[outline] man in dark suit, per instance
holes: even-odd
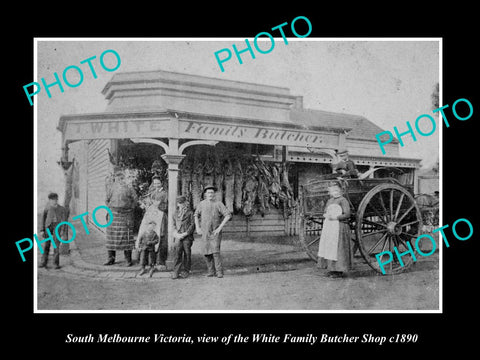
[[[191,249],[194,239],[193,234],[195,227],[193,212],[190,208],[185,196],[179,196],[177,199],[177,209],[173,216],[173,234],[175,241],[175,258],[172,279],[178,279],[182,265],[184,270],[180,277],[184,278],[188,277],[191,267]]]
[[[337,155],[339,162],[331,165],[333,169],[339,176],[344,177],[350,177],[354,178],[358,177],[358,171],[353,161],[349,159],[348,152],[346,149],[341,149],[337,151]]]
[[[55,269],[60,269],[59,258],[59,249],[60,243],[58,239],[56,239],[55,233],[55,229],[58,224],[68,220],[68,211],[62,206],[58,205],[58,196],[55,192],[48,195],[48,203],[43,213],[42,220],[42,226],[41,233],[43,238],[47,238],[46,234],[47,228],[51,235],[52,241],[54,241],[54,259]],[[43,251],[42,259],[39,267],[47,268],[48,259],[51,241],[46,241]],[[58,231],[59,236],[63,239],[66,234],[66,225],[63,225]]]

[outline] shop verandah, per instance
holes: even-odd
[[[142,195],[141,185],[151,182],[152,166],[163,175],[164,185],[168,190],[169,215],[173,213],[177,195],[188,195],[193,206],[198,202],[200,189],[209,182],[216,182],[225,203],[234,213],[234,217],[224,229],[229,238],[266,240],[266,236],[280,242],[298,234],[299,204],[299,187],[305,182],[332,171],[330,164],[335,159],[335,151],[341,148],[354,149],[352,156],[363,172],[379,166],[397,165],[407,170],[407,177],[414,177],[418,160],[390,159],[375,155],[376,145],[370,140],[372,132],[380,129],[359,116],[332,113],[303,109],[302,97],[294,96],[285,88],[159,71],[151,72],[117,73],[102,91],[109,102],[106,112],[61,116],[58,128],[62,133],[63,154],[61,162],[66,170],[68,186],[72,187],[72,213],[91,211],[105,201],[105,179],[112,173],[114,165],[121,165],[138,179],[138,192]],[[171,217],[169,217],[169,244],[172,244]],[[360,140],[358,129],[369,128]],[[395,154],[398,146],[394,141],[389,145]],[[236,171],[242,175],[237,182]]]
[[[230,225],[224,230],[232,235],[248,236],[263,232],[273,235],[295,234],[295,224],[297,205],[298,175],[296,171],[288,172],[289,164],[286,160],[287,143],[298,145],[304,142],[295,142],[295,138],[302,140],[308,136],[322,141],[323,149],[332,151],[338,147],[344,133],[339,128],[334,132],[323,129],[305,131],[299,127],[282,125],[283,129],[278,124],[244,125],[245,121],[239,120],[236,125],[230,118],[228,123],[209,117],[208,121],[183,117],[183,114],[164,112],[164,120],[159,120],[157,112],[152,119],[147,120],[146,114],[138,120],[139,114],[126,120],[125,115],[90,114],[61,117],[60,126],[65,140],[64,157],[71,160],[77,155],[74,165],[78,174],[74,186],[79,187],[76,192],[79,200],[82,196],[86,201],[77,201],[86,211],[102,203],[102,179],[110,175],[114,165],[123,165],[131,168],[136,167],[148,177],[148,171],[155,162],[163,174],[169,197],[169,213],[173,213],[176,199],[179,194],[188,195],[195,207],[202,187],[210,183],[218,186],[221,198],[236,216]],[[192,123],[198,126],[212,126],[216,129],[237,129],[239,135],[254,134],[249,136],[231,138],[233,132],[226,135],[219,132],[198,134],[198,138],[188,138]],[[259,130],[288,132],[290,141],[280,138],[264,139],[260,145],[255,135]],[[261,200],[257,195],[259,186],[267,187]],[[141,126],[133,125],[137,121],[149,130],[141,132]],[[81,179],[80,173],[88,179]],[[247,190],[249,181],[251,189]]]

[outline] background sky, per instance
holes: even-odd
[[[305,108],[362,115],[385,130],[393,131],[393,126],[406,130],[406,120],[413,124],[420,114],[431,114],[432,106],[431,95],[439,78],[439,41],[334,41],[327,39],[301,39],[288,38],[288,46],[284,43],[282,38],[275,38],[275,48],[268,54],[255,53],[257,57],[253,60],[248,52],[242,54],[243,64],[239,64],[234,55],[230,61],[224,63],[225,72],[221,72],[213,53],[223,48],[232,49],[232,43],[240,50],[245,48],[244,39],[238,38],[219,41],[208,39],[187,41],[183,38],[176,42],[170,39],[149,41],[114,41],[110,39],[103,41],[62,41],[37,39],[37,77],[31,80],[39,82],[42,76],[48,84],[54,82],[54,71],[61,79],[64,68],[71,65],[78,65],[84,72],[83,84],[73,89],[64,84],[64,94],[55,86],[49,89],[53,97],[49,98],[44,89],[34,98],[37,108],[37,186],[40,206],[49,191],[58,192],[63,202],[63,173],[57,163],[61,155],[61,133],[56,129],[60,115],[103,112],[108,103],[100,92],[115,73],[126,71],[164,70],[289,88],[292,95],[302,95]],[[437,126],[437,131],[429,137],[417,136],[417,143],[405,137],[405,147],[400,148],[401,156],[422,159],[422,166],[428,168],[436,162],[439,152],[439,131]],[[99,59],[101,53],[109,48],[114,50],[121,56],[121,66],[114,72],[107,72],[100,66]],[[92,61],[98,78],[94,80],[87,64],[79,62],[95,55],[96,59]],[[116,64],[113,55],[109,53],[105,58],[107,67],[112,67]],[[72,70],[67,73],[70,83],[79,82]],[[270,42],[261,45],[261,49],[269,49]]]

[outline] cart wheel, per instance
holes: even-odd
[[[402,272],[414,262],[412,256],[407,254],[401,258],[405,266],[401,266],[394,251],[395,246],[400,254],[408,250],[407,243],[408,241],[415,253],[414,241],[422,229],[422,216],[413,196],[402,186],[395,184],[380,184],[369,191],[361,201],[357,213],[356,234],[361,254],[369,266],[376,271],[382,273],[376,255],[385,251],[390,251],[393,255],[393,260],[384,266],[385,274],[393,274]],[[388,260],[388,254],[381,256],[387,257],[384,261]]]

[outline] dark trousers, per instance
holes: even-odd
[[[132,251],[130,250],[124,250],[124,255],[127,262],[132,262]],[[107,250],[108,260],[115,261],[116,253],[116,251],[112,250]]]
[[[155,264],[155,260],[156,256],[155,251],[153,246],[150,248],[146,248],[141,250],[140,253],[140,263],[143,268],[150,262],[150,266],[154,266]]]
[[[221,274],[223,275],[223,267],[221,259],[220,253],[212,253],[214,254],[205,255],[205,256],[208,272],[210,274]]]
[[[192,239],[183,239],[178,241],[175,247],[175,256],[173,272],[174,274],[178,275],[183,264],[184,271],[189,272],[191,268],[191,255]]]
[[[60,243],[56,238],[54,231],[55,231],[55,226],[50,226],[49,229],[52,235],[53,240],[56,246],[55,248],[54,246],[54,264],[58,266],[59,266],[59,259],[60,255],[59,250]],[[41,263],[43,266],[47,265],[48,259],[51,243],[51,241],[47,241],[43,244],[45,244],[43,248],[43,253]]]
[[[166,265],[166,261],[168,256],[168,242],[166,234],[165,236],[161,236],[156,256],[156,264],[159,265]]]

